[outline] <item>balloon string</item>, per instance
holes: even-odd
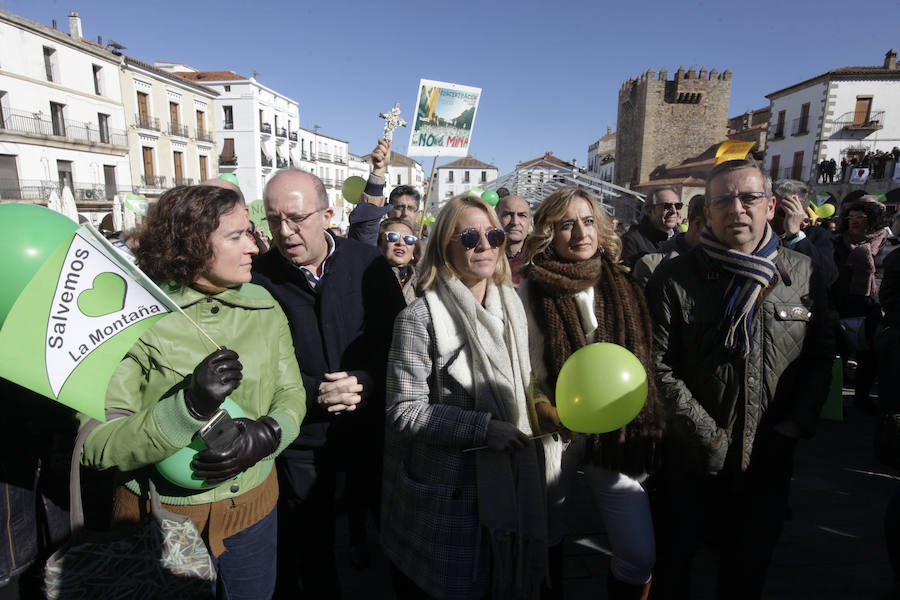
[[[533,436],[528,437],[529,440],[534,440],[545,437],[557,434],[560,430],[556,431]],[[463,453],[467,452],[471,452],[490,448],[487,444],[482,446],[474,447],[461,450]]]

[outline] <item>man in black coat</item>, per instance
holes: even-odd
[[[838,272],[834,257],[834,250],[830,233],[822,227],[812,226],[803,228],[803,222],[807,216],[806,209],[809,204],[810,188],[800,180],[782,179],[775,182],[772,188],[776,201],[775,214],[770,224],[775,233],[781,238],[782,245],[808,256],[828,288],[837,278]]]
[[[346,467],[349,496],[365,499],[371,507],[377,507],[381,470],[386,358],[392,335],[393,320],[406,304],[389,265],[376,247],[335,237],[326,231],[333,215],[323,184],[315,175],[291,168],[276,173],[263,192],[266,214],[275,246],[254,263],[253,282],[265,286],[279,302],[288,319],[307,396],[307,414],[297,439],[279,456],[277,464],[280,483],[278,597],[337,598],[341,592],[334,557],[334,499],[336,472]]]
[[[683,205],[677,192],[672,187],[662,187],[653,190],[647,195],[644,207],[644,216],[637,226],[629,229],[622,237],[622,256],[624,264],[632,269],[639,258],[646,254],[658,252],[661,244],[673,235],[674,228],[680,223]]]

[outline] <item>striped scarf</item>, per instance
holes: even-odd
[[[754,252],[749,254],[728,248],[718,241],[710,231],[704,230],[701,235],[701,245],[706,254],[723,269],[734,274],[726,290],[723,315],[724,327],[724,344],[727,349],[738,352],[743,356],[747,356],[752,346],[753,322],[757,300],[762,290],[770,284],[778,271],[775,262],[780,241],[767,223],[762,239]]]

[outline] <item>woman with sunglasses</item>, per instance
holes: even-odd
[[[147,512],[147,477],[154,482],[166,510],[190,517],[216,561],[219,578],[228,598],[270,598],[275,585],[277,480],[273,459],[296,437],[306,410],[305,395],[286,318],[278,303],[262,288],[250,283],[251,258],[258,253],[246,208],[236,191],[212,186],[177,187],[168,191],[152,206],[135,251],[138,264],[185,312],[169,314],[141,336],[115,370],[106,392],[105,409],[125,409],[132,415],[107,421],[87,435],[82,464],[102,469],[118,468],[125,483],[114,491],[112,521],[116,524],[136,522]],[[164,479],[152,466],[185,447],[204,426],[222,416],[217,411],[228,396],[245,414],[234,421],[240,435],[225,447],[199,451],[191,464],[195,476],[207,484],[201,489],[186,489]],[[190,323],[187,317],[200,324],[219,349]]]
[[[565,527],[564,505],[569,486],[577,470],[583,469],[605,524],[614,555],[607,580],[609,599],[646,598],[656,551],[648,497],[641,483],[653,465],[656,445],[662,435],[662,411],[656,397],[652,374],[650,318],[638,283],[632,280],[621,263],[621,244],[607,217],[586,190],[567,186],[547,197],[534,214],[534,230],[526,242],[522,282],[519,289],[527,314],[535,392],[533,396],[536,419],[542,433],[559,434],[543,438],[547,471],[551,586],[549,597],[561,597],[562,573],[561,543]],[[555,405],[556,381],[563,363],[577,349],[594,342],[608,342],[624,346],[638,357],[648,373],[650,389],[643,409],[629,425],[607,434],[576,434],[562,427]]]
[[[419,287],[423,294],[398,315],[388,360],[385,455],[380,538],[392,565],[397,598],[535,598],[546,570],[546,513],[539,452],[532,441],[526,398],[530,370],[524,310],[511,285],[510,268],[503,254],[505,237],[494,211],[480,197],[456,196],[439,213],[420,265]]]
[[[396,217],[388,217],[380,223],[378,237],[378,246],[391,266],[401,288],[407,304],[411,303],[416,297],[415,290],[418,278],[415,266],[417,259],[417,239],[413,234],[412,226],[406,220]]]

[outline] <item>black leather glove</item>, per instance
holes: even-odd
[[[242,365],[238,359],[238,354],[232,350],[222,347],[209,355],[195,367],[191,380],[185,395],[185,401],[190,414],[195,418],[202,420],[208,420],[219,407],[228,395],[238,387],[242,378]]]
[[[191,465],[195,475],[210,484],[220,483],[229,479],[246,470],[276,450],[281,440],[281,429],[276,420],[268,416],[263,416],[258,420],[238,418],[233,420],[242,433],[231,445],[219,450],[204,450],[198,453]]]

